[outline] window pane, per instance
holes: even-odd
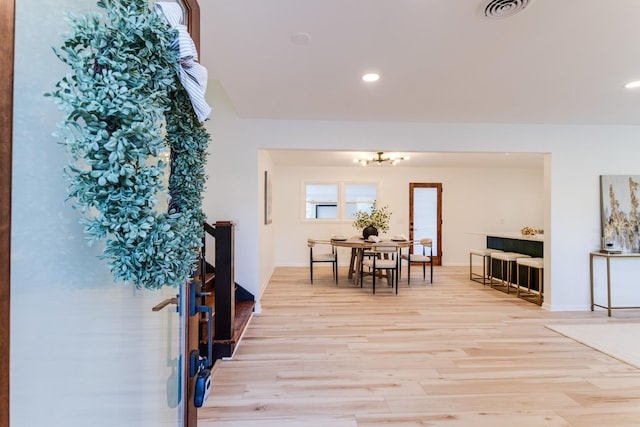
[[[337,201],[338,197],[338,186],[335,184],[307,184],[306,187],[306,202],[317,201]]]
[[[417,187],[413,189],[413,196],[414,204],[413,208],[414,228],[414,239],[418,240],[425,237],[432,238],[432,244],[435,252],[438,244],[437,239],[437,204],[438,196],[436,188],[429,187],[425,188]],[[414,248],[421,251],[421,248]]]
[[[305,186],[306,190],[306,219],[316,219],[320,218],[325,219],[338,219],[338,211],[337,207],[338,203],[338,184],[308,184]]]
[[[345,191],[346,199],[348,202],[363,201],[371,201],[376,200],[377,196],[377,186],[374,184],[345,184]]]
[[[345,214],[346,218],[354,218],[357,211],[370,211],[377,197],[377,184],[345,184],[345,195],[346,199],[345,208]]]
[[[338,210],[337,205],[333,204],[316,204],[315,207],[315,218],[321,219],[333,219],[337,218]]]
[[[373,202],[364,202],[354,203],[346,202],[346,218],[354,218],[357,211],[363,211],[370,212],[373,206]]]

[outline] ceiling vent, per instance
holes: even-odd
[[[485,17],[492,19],[501,19],[510,17],[520,12],[530,5],[535,0],[489,0],[483,8],[482,11]]]

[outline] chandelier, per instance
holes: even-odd
[[[386,157],[384,156],[384,152],[377,152],[375,156],[373,155],[367,158],[361,159],[355,158],[352,162],[361,164],[362,166],[366,166],[370,164],[370,163],[374,163],[378,165],[385,163],[390,163],[391,165],[395,165],[403,160],[409,160],[410,156],[402,156],[398,157],[393,155],[390,155]]]

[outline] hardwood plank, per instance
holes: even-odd
[[[564,427],[568,426],[567,422],[552,411],[521,411],[515,412],[505,411],[501,412],[497,411],[483,412],[465,412],[453,414],[448,413],[432,414],[411,414],[389,415],[382,416],[378,415],[357,416],[358,427],[378,427],[382,426],[405,427],[441,426],[454,427],[487,427],[506,426],[529,427]]]
[[[640,318],[640,313],[621,312],[608,320],[605,311],[560,313],[547,311],[531,303],[469,280],[467,267],[435,267],[433,287],[418,280],[409,287],[401,281],[398,295],[382,292],[372,295],[369,289],[342,283],[336,288],[330,269],[316,268],[313,287],[309,284],[307,268],[277,268],[261,300],[262,313],[255,314],[233,359],[215,364],[213,393],[200,412],[200,426],[294,425],[299,426],[418,426],[422,425],[473,426],[515,425],[519,426],[636,425],[640,412],[640,370],[551,331],[544,324],[587,322],[600,323]]]

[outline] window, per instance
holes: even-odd
[[[350,220],[354,218],[356,212],[360,210],[370,210],[377,198],[378,192],[378,183],[304,183],[305,211],[305,220]]]
[[[306,219],[338,219],[338,202],[339,184],[305,184],[306,197],[305,202]]]
[[[354,218],[356,212],[362,210],[369,211],[373,206],[377,197],[377,184],[345,184],[345,218],[349,219]]]

